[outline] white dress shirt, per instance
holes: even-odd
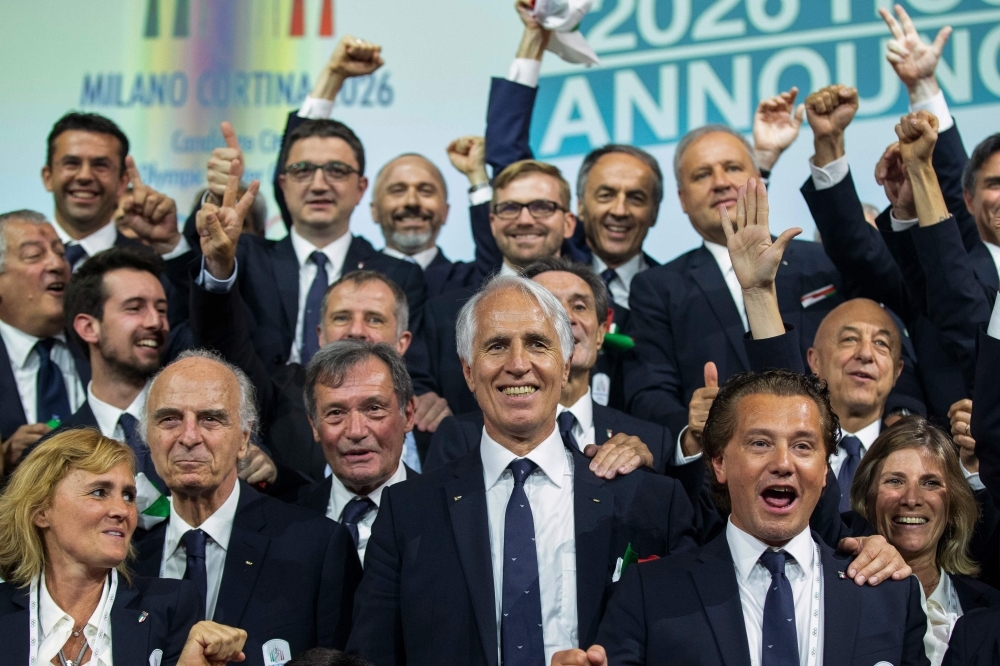
[[[921,584],[921,604],[927,619],[927,627],[924,638],[925,652],[932,666],[940,666],[948,647],[948,642],[957,620],[963,615],[963,610],[951,578],[943,569],[939,569],[940,580],[937,586],[928,599]]]
[[[572,453],[564,448],[558,429],[554,428],[553,432],[525,457],[538,465],[539,469],[526,479],[524,488],[531,508],[535,532],[545,657],[545,664],[550,663],[554,652],[578,647],[578,631],[573,466]],[[506,508],[514,487],[513,475],[507,467],[517,457],[486,434],[484,428],[480,451],[484,470],[493,570],[498,649],[501,643],[500,633],[503,585],[503,556]]]
[[[705,240],[704,244],[716,261],[722,273],[734,303],[738,310],[745,332],[749,330],[741,286],[735,273],[727,247]]]
[[[856,436],[861,442],[860,456],[862,459],[881,432],[881,418],[878,419],[854,433],[851,433],[841,430],[841,438],[848,436]],[[836,452],[830,457],[829,464],[831,469],[835,476],[838,476],[841,468],[848,455],[847,450],[838,445]]]
[[[206,619],[212,620],[215,611],[224,570],[225,560],[240,495],[240,486],[238,480],[229,498],[207,519],[198,527],[207,534],[206,547],[207,592],[206,607]],[[186,532],[195,528],[187,524],[176,512],[171,498],[170,516],[165,537],[160,572],[160,578],[183,579],[187,566],[187,557],[186,550],[181,540]]]
[[[596,444],[596,434],[593,419],[593,402],[590,388],[578,401],[568,408],[557,404],[557,416],[566,410],[572,412],[576,419],[572,432],[581,451],[589,444]]]
[[[992,259],[997,269],[1000,273],[1000,247],[992,243],[984,241],[985,245],[989,251]]]
[[[341,275],[346,257],[353,237],[349,232],[322,248],[318,248],[299,234],[293,227],[290,233],[291,240],[300,268],[299,298],[295,333],[289,357],[289,363],[296,363],[301,361],[301,345],[304,321],[305,306],[309,290],[316,276],[318,268],[309,258],[314,251],[318,250],[327,256],[329,263],[327,270],[328,285],[334,283]],[[347,269],[354,270],[355,266]]]
[[[65,247],[72,244],[81,246],[86,253],[86,257],[80,259],[71,269],[75,271],[86,259],[93,256],[99,252],[109,249],[114,246],[118,233],[116,223],[112,220],[86,237],[78,240],[72,238],[58,222],[51,224]],[[169,260],[180,256],[191,249],[190,245],[182,233],[178,245],[170,252],[162,256],[162,260]]]
[[[0,320],[0,335],[6,348],[9,362],[16,382],[21,403],[28,424],[38,423],[37,406],[37,375],[39,367],[39,358],[37,353],[32,353],[40,338],[28,334]],[[86,393],[76,371],[75,361],[66,343],[66,337],[62,334],[55,336],[56,341],[50,353],[50,357],[62,373],[71,412],[76,412],[85,400]],[[43,422],[47,422],[50,418],[46,417]]]
[[[735,526],[730,518],[727,526],[726,535],[734,563],[749,646],[752,666],[760,666],[762,657],[762,638],[764,606],[772,574],[758,561],[765,550],[785,550],[794,560],[785,563],[785,574],[791,586],[794,602],[800,664],[814,663],[818,666],[822,665],[824,632],[823,625],[823,610],[822,569],[821,562],[816,561],[816,547],[808,526],[781,549],[771,548],[759,540]],[[816,660],[810,663],[811,639],[809,628],[811,624],[817,629]],[[820,576],[819,599],[810,599],[814,578]],[[813,609],[818,610],[817,621],[812,624],[810,614]]]
[[[537,89],[540,76],[541,61],[527,58],[516,58],[512,63],[507,76],[507,80]]]
[[[439,253],[439,249],[436,245],[432,247],[421,251],[411,255],[408,255],[390,247],[385,247],[380,251],[388,256],[417,264],[422,270],[426,270],[428,266],[432,263]]]
[[[99,399],[93,394],[91,381],[87,388],[87,400],[97,422],[99,429],[104,436],[125,442],[125,434],[118,421],[123,413],[127,413],[137,419],[141,419],[149,389],[149,381],[127,408],[122,410]]]
[[[616,276],[608,285],[610,294],[615,303],[621,307],[629,310],[630,283],[637,273],[646,270],[648,266],[643,254],[640,252],[633,257],[615,269]],[[592,267],[595,273],[600,276],[609,266],[594,253],[592,260]],[[742,292],[740,295],[742,303]]]
[[[38,664],[50,664],[72,635],[75,623],[74,619],[57,605],[47,589],[43,572],[38,585],[39,641]],[[111,649],[102,649],[95,663],[92,654],[105,610],[110,595],[111,584],[110,576],[106,579],[101,598],[97,606],[82,631],[91,649],[91,656],[82,666],[113,666]],[[106,636],[104,642],[105,646],[111,646],[111,622],[107,621],[104,627]],[[78,654],[65,654],[66,660],[75,660]]]
[[[377,515],[383,490],[387,487],[406,480],[407,476],[405,465],[400,461],[395,472],[387,481],[366,496],[375,504],[375,508],[366,515],[357,525],[359,536],[357,551],[363,566],[367,542],[370,538],[372,525]],[[330,496],[326,516],[332,520],[340,522],[342,514],[348,502],[360,496],[346,488],[337,477],[333,476]]]

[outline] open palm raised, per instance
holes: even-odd
[[[802,229],[794,228],[785,231],[776,239],[772,240],[768,224],[769,213],[767,191],[762,181],[751,177],[745,186],[740,186],[737,203],[736,221],[731,220],[725,206],[720,206],[723,228],[727,238],[727,245],[737,279],[745,292],[756,290],[770,290],[773,286],[776,274],[784,251],[791,239],[801,233]]]

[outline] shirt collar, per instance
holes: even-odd
[[[415,263],[420,266],[422,270],[426,270],[428,266],[432,263],[438,254],[439,249],[436,245],[432,247],[414,254],[408,255],[393,248],[386,247],[381,251],[388,256],[396,258],[405,261],[409,261]]]
[[[728,271],[732,269],[732,261],[727,247],[707,240],[705,240],[704,245],[712,255],[716,261],[724,276]]]
[[[853,435],[859,439],[862,445],[862,453],[866,453],[880,433],[881,427],[881,418],[874,421],[870,424],[862,428],[857,433],[849,433],[845,431],[841,430],[841,437],[849,435]]]
[[[63,244],[66,245],[73,243],[80,245],[87,253],[88,256],[92,256],[100,252],[108,249],[112,247],[117,239],[117,228],[113,220],[84,238],[77,240],[71,237],[61,225],[57,221],[52,225]]]
[[[554,427],[550,435],[524,457],[536,464],[552,483],[561,488],[568,465],[565,448],[558,429]],[[487,491],[496,484],[512,461],[518,458],[515,454],[491,438],[484,427],[480,448]]]
[[[126,409],[122,410],[99,399],[92,393],[92,381],[88,384],[87,393],[87,400],[97,422],[100,431],[110,437],[115,430],[122,413],[127,413],[140,420],[148,393],[150,383],[148,382]]]
[[[1000,247],[994,244],[989,242],[985,242],[985,244],[990,253],[995,265],[1000,266]]]
[[[346,488],[336,475],[332,475],[332,485],[330,502],[333,508],[333,514],[339,517],[348,503],[352,500],[361,496]],[[366,496],[379,508],[382,493],[385,488],[392,485],[407,480],[406,469],[401,459],[392,477]]]
[[[334,275],[339,275],[343,268],[348,250],[353,239],[352,233],[347,232],[324,247],[318,248],[303,237],[292,227],[290,237],[300,268],[306,265],[312,253],[317,250],[325,254],[331,262]]]
[[[927,599],[928,604],[934,601],[944,612],[955,612],[955,609],[949,608],[952,596],[952,581],[949,575],[942,569],[939,569],[939,583],[932,594]],[[924,586],[920,586],[922,591]]]
[[[557,405],[557,415],[565,411],[570,411],[575,417],[580,428],[585,432],[593,426],[593,402],[589,386],[587,392],[576,402],[568,408],[561,405]]]
[[[53,632],[61,621],[66,618],[73,624],[73,619],[62,609],[58,605],[51,596],[47,589],[44,572],[40,575],[39,586],[39,622],[41,626],[42,635],[47,637]],[[110,575],[106,577],[101,598],[95,610],[87,622],[87,626],[92,626],[96,630],[99,625],[102,614],[110,593]]]
[[[507,276],[519,276],[520,272],[516,269],[511,266],[504,260],[501,265],[499,272],[500,275]]]
[[[9,358],[18,368],[23,368],[27,363],[30,354],[34,349],[40,338],[26,333],[7,323],[0,320],[0,334],[6,347]],[[65,335],[61,333],[53,337],[65,344]]]
[[[637,273],[646,269],[647,265],[642,252],[639,252],[629,260],[614,269],[619,279],[627,286],[631,284],[632,279]],[[599,275],[608,268],[607,264],[595,254],[593,256],[593,270]]]
[[[238,479],[230,496],[221,506],[198,527],[206,533],[208,537],[223,549],[227,550],[239,500],[240,490],[240,483]],[[188,531],[195,528],[189,525],[177,514],[171,498],[170,513],[165,541],[165,553],[174,554],[184,534]]]
[[[748,580],[752,570],[759,560],[764,551],[771,547],[734,525],[730,516],[726,530],[726,536],[738,574],[744,581]],[[793,557],[806,576],[811,575],[813,567],[814,545],[810,529],[808,526],[781,548],[771,550],[783,550]]]

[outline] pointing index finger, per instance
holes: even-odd
[[[235,205],[239,186],[239,182],[243,172],[243,168],[242,161],[238,158],[233,160],[225,191],[223,198],[223,202],[222,206],[229,209]]]
[[[126,172],[133,189],[143,185],[141,176],[131,155],[125,157]]]

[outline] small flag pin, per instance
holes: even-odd
[[[144,622],[148,616],[148,612],[144,611],[143,610],[140,616],[139,615],[138,622],[140,623]]]
[[[453,499],[453,501],[459,501],[462,497],[460,494],[459,496],[455,496]]]
[[[251,561],[245,561],[246,565],[251,566],[252,566],[253,562]]]
[[[837,574],[838,578],[841,579],[846,579],[845,573],[842,571],[838,571]]]

